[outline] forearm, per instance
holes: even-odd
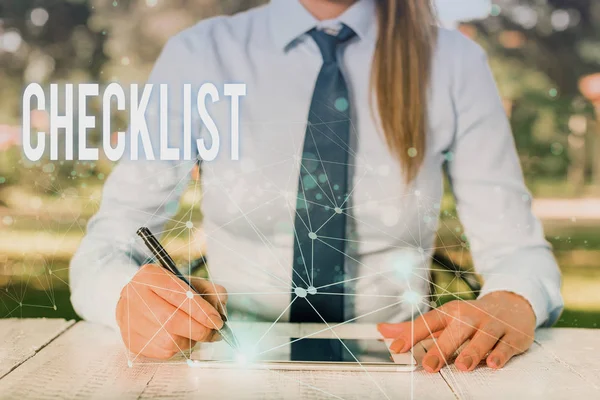
[[[563,300],[560,292],[561,280],[560,270],[550,249],[546,246],[540,246],[521,249],[509,255],[496,259],[489,268],[480,268],[480,272],[484,278],[484,284],[480,296],[481,297],[492,292],[501,291],[507,291],[515,293],[526,299],[530,304],[536,316],[536,326],[550,326],[555,323],[563,309]]]
[[[70,265],[70,276],[71,302],[77,314],[86,320],[108,326],[114,329],[117,328],[115,313],[117,303],[122,289],[131,279],[138,270],[138,264],[124,253],[111,254],[110,245],[98,245],[91,241],[85,244],[86,238],[73,258]]]
[[[159,236],[165,224],[177,210],[177,206],[180,194],[187,185],[188,165],[175,165],[165,162],[129,161],[120,163],[114,170],[105,183],[101,206],[98,212],[89,222],[86,235],[71,262],[70,271],[71,300],[77,313],[84,319],[115,327],[115,307],[122,289],[137,271],[140,266],[150,261],[150,255],[136,235],[137,228],[146,226]]]

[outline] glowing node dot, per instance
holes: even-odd
[[[189,299],[192,299],[194,295],[192,291],[188,291],[187,290],[186,295]]]
[[[335,207],[334,210],[337,214],[342,214],[342,209],[339,207]]]
[[[128,367],[131,368],[132,368],[133,364],[134,363],[130,360],[128,360],[127,363]]]
[[[310,232],[308,235],[310,239],[315,240],[317,238],[317,234],[313,232]]]
[[[416,157],[418,152],[416,148],[410,147],[407,152],[409,157],[414,158],[412,157]]]
[[[53,308],[56,312],[57,309],[57,306],[55,305],[54,304]]]
[[[340,97],[335,100],[335,107],[338,111],[343,112],[347,110],[349,106],[348,100],[346,98]]]
[[[317,293],[317,289],[313,286],[309,286],[307,290],[308,294],[313,295],[315,295]]]
[[[191,359],[187,359],[186,362],[189,367],[194,367],[194,361]]]
[[[402,299],[406,302],[410,304],[415,305],[419,304],[421,301],[421,295],[415,291],[409,290],[410,291],[406,291],[402,296]]]
[[[423,254],[424,253],[424,249],[422,247],[418,247],[418,249],[417,249],[420,254]]]
[[[185,228],[192,229],[193,227],[193,223],[191,221],[187,221],[185,225],[187,227]]]
[[[297,296],[300,297],[305,298],[307,295],[307,290],[303,288],[299,287],[296,287],[294,291]]]

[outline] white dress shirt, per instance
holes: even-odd
[[[213,103],[209,110],[221,132],[221,152],[215,160],[202,162],[202,229],[206,237],[210,277],[230,292],[229,309],[243,316],[271,321],[288,321],[292,288],[293,226],[301,153],[313,88],[322,63],[320,51],[306,32],[315,26],[334,28],[343,22],[358,34],[340,51],[340,63],[349,88],[352,117],[352,143],[357,162],[352,167],[352,198],[345,210],[348,216],[346,319],[357,318],[360,322],[401,321],[428,307],[420,298],[428,293],[428,269],[434,248],[443,188],[443,165],[447,168],[477,270],[485,281],[481,295],[500,290],[513,291],[531,302],[539,326],[553,324],[561,312],[560,273],[539,222],[531,212],[531,197],[525,187],[511,131],[483,50],[458,32],[441,29],[434,58],[429,109],[430,119],[424,163],[414,183],[405,185],[398,160],[389,152],[370,110],[370,73],[377,32],[374,0],[360,0],[334,21],[317,22],[296,0],[275,0],[269,4],[240,14],[207,19],[170,39],[158,61],[148,83],[168,83],[170,100],[169,127],[171,147],[182,146],[181,86],[190,84],[246,82],[248,95],[241,99],[240,159],[232,162],[229,149],[230,101]],[[100,210],[89,223],[88,231],[71,263],[72,304],[83,318],[115,327],[115,309],[120,292],[149,254],[134,233],[143,224],[158,233],[176,211],[180,195],[187,186],[193,162],[169,161],[121,161],[106,181]],[[154,143],[158,141],[158,121],[151,114],[149,126]],[[206,135],[206,129],[194,119],[195,138]]]

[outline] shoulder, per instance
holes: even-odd
[[[262,6],[228,16],[218,16],[205,19],[191,27],[170,38],[163,51],[171,51],[184,55],[197,54],[201,53],[206,56],[205,52],[218,47],[224,47],[238,43],[244,43],[258,31],[262,27],[266,25],[266,17],[265,6]]]
[[[445,64],[458,65],[464,64],[470,62],[478,62],[487,60],[487,56],[485,51],[480,45],[457,30],[452,30],[444,28],[439,28],[436,49],[436,55],[437,61]]]
[[[433,60],[433,72],[436,82],[448,88],[452,92],[456,93],[461,91],[467,86],[471,86],[474,81],[483,77],[487,77],[489,73],[488,57],[485,51],[480,45],[457,30],[452,30],[441,28],[439,30],[435,54]]]

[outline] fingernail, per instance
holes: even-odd
[[[433,355],[434,356],[427,357],[423,362],[423,367],[429,372],[436,372],[439,366],[440,362],[439,358],[437,356]]]
[[[212,335],[210,341],[213,342],[221,341],[222,340],[222,336],[219,332],[215,330]]]
[[[209,315],[210,327],[212,328],[216,327],[216,329],[221,329],[223,325],[223,321],[219,315],[217,314],[211,314]]]
[[[496,368],[500,368],[501,366],[501,362],[499,358],[500,357],[495,356],[493,357],[492,357],[490,361],[491,361],[492,367]]]
[[[469,356],[467,355],[457,360],[457,365],[459,368],[460,369],[465,371],[469,370],[472,366],[473,362],[473,359]]]
[[[398,339],[394,341],[390,347],[390,350],[395,353],[400,353],[403,349],[405,346],[405,341],[402,339]]]

